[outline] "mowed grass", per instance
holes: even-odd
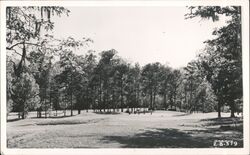
[[[229,118],[229,113],[223,113],[221,119],[217,119],[217,113],[209,113],[187,114],[179,112],[165,111],[156,111],[151,115],[150,113],[142,114],[132,114],[122,113],[113,115],[111,114],[101,114],[83,111],[79,116],[75,110],[73,117],[47,118],[35,118],[36,113],[31,113],[27,119],[23,120],[15,120],[15,116],[13,114],[9,117],[9,121],[7,124],[7,147],[10,148],[206,148],[213,147],[214,140],[232,140],[237,141],[237,147],[243,147],[243,139],[242,120],[239,118]],[[228,146],[232,148],[236,146]]]

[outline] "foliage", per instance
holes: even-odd
[[[210,19],[211,17],[213,21],[219,20],[219,15],[223,15],[231,17],[227,22],[227,25],[220,28],[214,31],[213,34],[217,37],[214,39],[208,40],[205,42],[207,46],[205,50],[205,53],[200,55],[201,67],[205,75],[207,80],[211,83],[212,88],[217,97],[218,103],[218,115],[220,118],[220,110],[221,106],[225,104],[230,106],[231,112],[231,116],[234,117],[235,107],[235,100],[242,98],[242,62],[241,39],[241,8],[237,6],[229,7],[214,7],[189,7],[192,13],[186,14],[186,18],[191,18],[198,17]],[[196,10],[193,13],[192,10]]]
[[[12,80],[14,81],[11,90],[11,97],[14,103],[14,107],[20,112],[22,113],[22,118],[25,118],[29,110],[37,109],[35,108],[39,107],[40,100],[40,97],[38,96],[39,92],[39,88],[38,83],[37,85],[33,76],[26,72],[25,72],[21,74],[20,78],[19,78]]]

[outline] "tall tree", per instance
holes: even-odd
[[[188,103],[188,105],[190,112],[195,111],[200,111],[204,112],[213,110],[214,104],[215,103],[216,103],[214,94],[211,88],[211,85],[206,79],[201,68],[202,68],[202,65],[199,60],[195,60],[188,63],[187,67],[184,68],[185,89],[186,93],[185,95],[186,100]]]
[[[168,99],[170,86],[171,80],[170,82],[171,74],[171,68],[167,66],[162,66],[160,69],[160,89],[159,93],[163,98],[163,106],[165,109],[166,111],[168,107]]]
[[[128,65],[122,60],[120,58],[116,66],[115,67],[115,76],[114,78],[116,85],[113,85],[117,87],[117,93],[118,91],[117,95],[118,94],[117,98],[121,100],[119,101],[117,102],[120,102],[121,112],[123,112],[123,108],[125,108],[124,98],[125,94],[125,89],[127,82],[126,84],[127,74],[129,70],[129,69]]]
[[[190,13],[186,14],[187,18],[201,17],[202,18],[212,19],[214,21],[218,21],[221,14],[230,17],[226,25],[212,32],[217,38],[206,41],[208,48],[206,48],[206,54],[202,58],[203,69],[206,74],[206,79],[210,82],[218,100],[218,117],[221,117],[221,106],[225,104],[230,106],[231,112],[231,117],[234,117],[234,113],[236,109],[235,105],[235,101],[242,98],[242,61],[241,24],[241,7],[237,6],[233,6],[221,7],[217,6],[215,7],[211,6],[207,7],[188,7],[191,11]]]
[[[65,97],[67,97],[67,98],[70,103],[71,115],[73,115],[73,92],[75,88],[74,87],[74,82],[73,78],[76,72],[76,65],[75,58],[76,58],[72,51],[64,51],[60,56],[60,67],[63,68],[62,72],[59,74],[60,78],[60,84],[64,86],[66,88],[66,92]]]
[[[158,95],[159,91],[159,87],[160,69],[160,63],[156,62],[158,63],[149,64],[145,65],[142,70],[141,76],[142,84],[142,89],[144,92],[144,93],[149,95],[150,99],[150,108],[152,111],[155,107],[156,95]]]
[[[181,83],[180,79],[181,75],[179,70],[175,69],[171,71],[169,77],[170,84],[169,87],[169,94],[170,106],[172,110],[173,106],[176,106],[177,94],[178,92],[177,91],[180,84]]]
[[[113,72],[113,68],[114,58],[117,52],[116,50],[112,49],[110,50],[101,52],[101,57],[94,71],[94,75],[95,75],[94,79],[98,84],[98,106],[100,110],[102,109],[106,110],[109,105],[110,99],[109,93],[111,85],[111,80]]]
[[[39,96],[38,95],[39,91],[39,87],[36,83],[34,78],[31,74],[24,72],[23,72],[18,79],[15,79],[12,86],[12,92],[11,97],[14,102],[15,106],[16,106],[19,113],[19,117],[21,114],[22,119],[26,118],[27,114],[30,109],[34,109],[39,106],[40,100]]]

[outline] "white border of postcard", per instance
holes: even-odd
[[[117,154],[145,154],[149,155],[158,154],[187,154],[228,154],[226,155],[233,154],[237,155],[244,154],[249,154],[249,15],[249,0],[195,0],[188,0],[184,1],[180,0],[172,1],[166,0],[156,1],[150,0],[146,1],[142,0],[136,1],[104,1],[106,0],[98,1],[72,1],[68,0],[62,1],[40,1],[0,1],[1,11],[0,16],[1,14],[1,50],[0,54],[1,58],[1,63],[0,67],[1,71],[1,154],[7,155],[22,154],[38,155],[51,154],[76,154],[74,155],[83,154],[106,154],[110,155]],[[154,6],[164,7],[171,6],[183,6],[216,5],[222,6],[235,5],[242,6],[242,31],[243,39],[242,37],[243,61],[243,105],[244,123],[243,138],[244,136],[243,148],[209,148],[199,149],[195,148],[189,149],[173,149],[169,148],[155,149],[8,149],[6,143],[6,51],[5,47],[6,35],[6,27],[5,10],[6,6],[43,6],[41,5],[60,6],[77,6],[88,7],[92,6],[101,7],[106,7],[110,6],[114,7],[121,6],[143,6],[147,7]]]

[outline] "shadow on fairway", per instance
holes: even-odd
[[[34,116],[35,117],[31,117],[29,118],[36,119],[46,119],[44,120],[49,119],[55,119],[64,118],[77,116],[78,115],[69,116],[71,115],[68,115],[64,116],[48,116],[47,118],[43,116],[42,117],[38,117]]]
[[[218,140],[218,137],[212,135],[215,135],[213,130],[209,131],[197,130],[191,130],[184,132],[181,131],[176,129],[154,129],[152,132],[151,130],[132,136],[105,136],[102,140],[107,143],[117,142],[121,144],[123,148],[206,148],[213,147],[214,140]],[[242,142],[238,144],[241,144],[237,147],[242,147]],[[205,134],[210,134],[213,136],[208,136]],[[199,134],[197,135],[194,134],[198,132]],[[227,139],[232,137],[225,137]]]
[[[148,131],[132,136],[108,136],[104,137],[104,139],[107,143],[110,142],[115,141],[121,143],[119,144],[123,144],[122,147],[129,148],[189,148],[198,147],[196,148],[203,147],[211,147],[212,142],[203,139],[201,138],[194,138],[190,135],[184,132],[182,132],[176,129],[156,129],[153,131]]]
[[[243,146],[243,131],[240,131],[239,128],[243,129],[242,128],[242,126],[238,126],[240,127],[222,128],[211,128],[204,130],[185,130],[189,133],[191,133],[196,136],[201,138],[202,134],[204,138],[202,139],[205,141],[210,141],[212,145],[214,141],[215,140],[232,140],[237,142],[238,143],[237,146],[224,146],[224,148],[230,147],[235,148],[242,148]],[[208,145],[207,147],[209,147]],[[195,138],[196,140],[196,137]]]
[[[21,120],[25,120],[20,118],[19,118],[16,118],[12,119],[7,119],[7,122],[12,122]]]
[[[224,125],[233,125],[242,124],[243,122],[243,120],[241,118],[237,117],[233,118],[229,117],[224,117],[220,118],[215,118],[207,119],[203,119],[200,121],[206,123],[204,124],[209,126]]]
[[[67,115],[69,116],[49,116],[51,117],[48,116],[47,118],[43,117],[38,117],[34,116],[24,119],[19,118],[7,119],[7,122],[13,122],[21,120],[32,119],[40,119],[44,120],[49,119],[57,119],[71,117],[78,116],[76,115],[72,115],[74,116]]]

